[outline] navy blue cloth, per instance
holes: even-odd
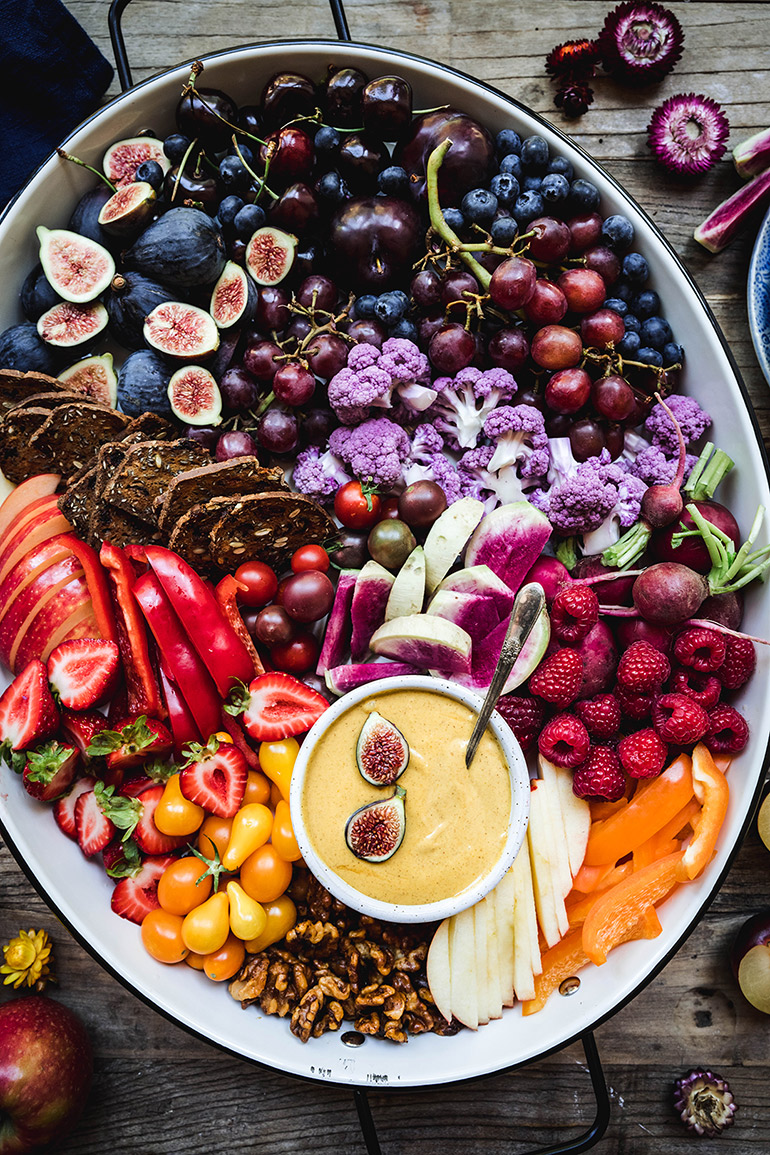
[[[28,177],[65,136],[96,108],[112,77],[113,69],[79,24],[59,0],[0,0],[0,208],[20,188]]]

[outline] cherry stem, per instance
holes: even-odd
[[[275,200],[279,199],[277,194],[270,189],[265,182],[268,172],[270,164],[271,156],[268,155],[265,165],[264,173],[262,177],[255,173],[244,158],[234,134],[232,139],[235,150],[238,157],[241,161],[249,175],[253,177],[260,187],[255,197],[254,204],[258,199],[262,192],[265,191]]]
[[[170,200],[173,204],[177,194],[182,176],[188,160],[193,150],[197,143],[197,138],[194,138],[190,143],[182,158],[178,167]]]
[[[455,252],[473,273],[484,289],[488,290],[492,275],[467,251],[463,251],[462,241],[446,222],[440,204],[438,189],[438,173],[445,157],[453,142],[448,139],[431,152],[426,169],[426,177],[429,211],[432,226],[435,231],[449,247],[451,252]]]
[[[106,184],[113,194],[117,192],[117,186],[107,178],[107,176],[100,171],[61,148],[57,148],[56,151],[59,157],[84,168],[90,171]]]

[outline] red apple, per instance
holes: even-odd
[[[15,999],[0,1006],[0,1155],[19,1155],[39,1149],[62,1136],[72,1128],[81,1114],[92,1079],[93,1061],[89,1038],[80,1019],[65,1006],[44,996],[28,996]]]
[[[54,493],[61,479],[58,474],[37,474],[20,483],[8,496],[2,503],[0,510],[0,540],[11,523],[27,506],[37,499]]]
[[[63,534],[71,531],[70,523],[58,509],[55,495],[49,498],[43,498],[37,503],[33,503],[9,528],[7,535],[0,542],[0,581],[4,580],[11,569],[32,549],[40,543],[58,534]]]
[[[63,535],[58,535],[37,545],[22,557],[8,573],[4,580],[0,581],[0,621],[5,617],[16,597],[49,566],[71,555],[69,548],[61,543]]]
[[[46,603],[56,596],[61,588],[83,574],[81,563],[73,554],[69,553],[65,557],[46,568],[18,594],[0,622],[0,657],[13,670],[13,657],[15,645],[31,626],[34,619]]]
[[[11,645],[9,666],[13,672],[18,672],[34,657],[49,655],[54,646],[66,638],[59,636],[62,624],[84,603],[91,605],[89,591],[84,577],[81,573],[71,579],[58,584],[53,595],[43,603],[33,617],[25,623],[22,631],[18,633]],[[99,636],[98,628],[87,636]],[[0,637],[2,632],[0,624]]]
[[[96,620],[90,596],[86,597],[84,592],[84,600],[78,603],[75,609],[57,625],[53,629],[40,655],[42,661],[47,661],[54,648],[63,642],[83,638],[97,638],[101,636],[98,624]],[[26,647],[22,647],[22,652],[26,652]]]

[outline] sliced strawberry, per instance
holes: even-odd
[[[106,755],[108,769],[129,769],[143,764],[147,759],[164,757],[172,751],[173,741],[171,734],[163,724],[155,719],[141,715],[127,721],[115,730],[107,729],[96,734],[89,745],[87,752],[90,756]]]
[[[136,875],[121,879],[114,888],[111,901],[111,907],[114,913],[139,925],[151,910],[159,908],[157,893],[158,880],[173,859],[169,854],[159,857],[147,857]]]
[[[76,839],[75,809],[78,800],[81,795],[94,789],[97,780],[88,776],[76,780],[69,792],[54,803],[53,811],[55,820],[63,833],[72,839]]]
[[[107,639],[83,638],[63,642],[54,649],[47,660],[48,681],[57,693],[63,705],[73,710],[83,710],[107,700],[115,689],[120,665],[120,656],[117,644]]]
[[[166,835],[157,828],[154,821],[154,813],[166,788],[159,782],[142,791],[139,801],[142,808],[142,814],[133,832],[133,836],[139,848],[144,854],[153,855],[165,854],[186,844],[189,840],[188,835]]]
[[[273,741],[308,731],[330,704],[322,695],[289,674],[278,672],[270,672],[257,677],[250,683],[243,716],[243,723],[250,736],[257,741]]]
[[[234,816],[243,801],[248,775],[248,768],[245,758],[233,744],[220,744],[216,737],[212,737],[207,745],[190,744],[186,749],[190,756],[180,773],[180,790],[188,800],[201,806],[210,813],[225,818]]]
[[[62,744],[55,740],[29,751],[23,773],[23,785],[29,794],[40,801],[53,801],[65,794],[73,784],[80,762],[80,753],[75,746]]]
[[[91,756],[87,754],[87,749],[96,734],[108,728],[108,722],[103,714],[94,710],[75,712],[64,708],[61,713],[60,728],[62,734],[66,740],[77,747],[87,763]]]
[[[82,793],[75,804],[75,823],[77,840],[82,851],[87,857],[91,857],[105,848],[116,834],[116,827],[103,811],[94,790]]]
[[[144,792],[157,784],[154,780],[139,770],[138,772],[130,773],[125,777],[119,790],[122,795],[129,797],[138,797]]]
[[[8,742],[13,750],[25,749],[38,742],[42,742],[53,735],[58,727],[59,713],[49,688],[45,664],[38,659],[33,659],[14,679],[0,698],[0,743]]]
[[[97,779],[93,791],[93,801],[88,793],[77,800],[75,811],[76,831],[79,843],[85,854],[89,856],[106,847],[118,830],[123,831],[123,837],[126,841],[133,832],[142,815],[142,805],[135,799],[115,794],[115,787]],[[96,819],[95,806],[107,822],[108,829]],[[83,827],[81,830],[81,813],[83,813]]]
[[[121,836],[114,839],[104,850],[102,854],[103,865],[108,875],[115,879],[134,877],[140,870],[144,860],[134,839],[130,838],[126,839]]]

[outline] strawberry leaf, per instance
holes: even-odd
[[[213,734],[205,745],[198,743],[191,742],[183,749],[182,753],[186,756],[186,760],[182,763],[182,767],[187,766],[203,761],[216,754],[220,746],[220,740]]]
[[[73,747],[61,745],[58,741],[52,740],[35,750],[27,752],[27,758],[26,775],[28,780],[45,784],[49,784],[61,768],[74,753]]]
[[[27,751],[14,751],[10,740],[6,740],[0,746],[0,759],[6,762],[13,771],[18,774],[22,774],[27,763]]]
[[[141,818],[143,813],[143,807],[139,799],[121,796],[114,797],[114,786],[105,786],[103,782],[97,781],[94,790],[98,804],[104,815],[113,823],[116,828],[124,831],[123,841],[129,839]]]
[[[149,727],[146,715],[142,715],[133,721],[126,724],[119,730],[104,730],[94,735],[86,751],[87,755],[105,755],[123,749],[127,754],[138,753],[152,745],[157,737],[156,733]]]
[[[158,783],[165,784],[179,769],[175,764],[164,761],[160,759],[152,759],[143,765],[143,773],[153,781]]]
[[[107,873],[110,877],[118,879],[134,877],[142,870],[143,861],[136,842],[130,837],[123,840],[123,856],[113,862],[111,866],[107,868]]]
[[[229,694],[228,698],[223,707],[224,711],[231,715],[237,715],[243,713],[250,706],[251,694],[249,687],[242,681],[236,678],[235,683]]]

